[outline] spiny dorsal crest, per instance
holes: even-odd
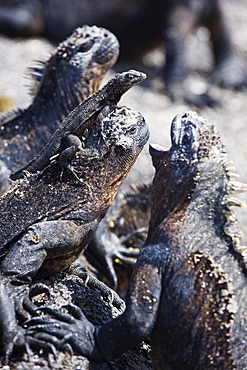
[[[232,162],[228,162],[226,149],[217,130],[214,125],[208,124],[206,120],[202,120],[198,149],[198,153],[197,155],[199,162],[203,162],[208,159],[216,159],[221,165],[225,174],[226,180],[226,190],[221,202],[221,210],[226,218],[226,221],[224,229],[225,232],[231,239],[232,244],[235,250],[241,254],[247,260],[247,247],[240,245],[240,240],[243,235],[239,232],[232,232],[231,226],[236,224],[236,213],[230,208],[234,206],[241,207],[245,207],[244,203],[238,199],[231,196],[233,195],[247,192],[247,184],[245,184],[235,180],[239,175],[234,172],[235,168],[232,166]]]
[[[4,129],[4,125],[18,117],[26,110],[24,109],[15,109],[15,110],[8,112],[7,112],[1,116],[0,121],[0,130],[2,130]]]

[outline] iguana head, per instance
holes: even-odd
[[[127,71],[116,74],[112,79],[110,79],[104,87],[104,91],[105,99],[108,100],[112,100],[117,102],[121,99],[122,95],[135,85],[140,83],[145,80],[147,76],[145,73],[135,70],[132,69]]]
[[[147,124],[142,115],[138,112],[125,107],[116,107],[103,121],[103,126],[100,130],[97,126],[92,126],[84,136],[83,144],[83,148],[70,163],[74,167],[82,185],[87,183],[88,188],[93,189],[92,194],[92,198],[100,200],[92,202],[101,207],[103,212],[104,207],[110,205],[117,190],[130,170],[147,141],[149,137],[149,132]],[[66,175],[75,182],[77,180],[67,170],[64,178],[66,181]],[[89,199],[91,194],[86,194]]]
[[[145,80],[147,76],[145,73],[135,70],[132,69],[125,72],[120,73],[116,75],[119,86],[119,90],[121,90],[121,96],[123,93],[123,89],[125,93],[127,91],[136,84],[137,84]]]
[[[101,27],[85,25],[74,30],[74,31],[70,37],[59,45],[57,51],[57,56],[67,61],[72,66],[86,70],[89,70],[90,74],[88,77],[92,78],[94,74],[102,78],[104,73],[114,65],[119,55],[119,43],[115,35],[114,35],[109,31]]]
[[[98,89],[100,83],[108,69],[114,65],[119,55],[119,43],[115,35],[106,29],[93,26],[85,26],[76,29],[69,38],[60,44],[55,52],[45,64],[32,69],[32,75],[39,83],[38,89],[41,94],[43,89],[45,94],[50,92],[54,94],[63,91],[63,94],[69,93],[70,95],[66,102],[67,105],[76,93],[77,97],[77,104],[86,98]]]
[[[223,230],[226,224],[231,218],[232,212],[229,208],[230,205],[241,205],[241,203],[230,198],[230,194],[234,192],[234,188],[240,191],[246,191],[247,187],[243,184],[232,181],[231,174],[227,167],[227,157],[225,148],[218,133],[213,125],[208,123],[205,119],[190,111],[186,113],[177,115],[172,122],[171,129],[171,138],[172,144],[169,150],[163,147],[156,145],[150,146],[150,151],[156,171],[153,186],[151,198],[152,206],[150,228],[150,232],[160,225],[167,227],[172,232],[182,225],[184,219],[191,220],[188,222],[200,223],[202,219],[208,220],[208,225],[214,222],[214,227]]]

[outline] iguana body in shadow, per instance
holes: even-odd
[[[12,183],[12,188],[0,198],[1,216],[1,245],[0,254],[1,262],[0,267],[3,281],[10,299],[14,301],[18,319],[22,322],[27,317],[23,309],[23,302],[26,309],[30,308],[27,298],[29,284],[33,278],[50,275],[58,271],[66,270],[75,261],[84,250],[92,237],[100,221],[104,216],[113,199],[117,189],[124,179],[147,140],[149,135],[147,125],[140,114],[123,107],[114,109],[112,104],[110,115],[103,119],[100,126],[93,124],[97,117],[87,126],[88,130],[86,137],[79,136],[83,141],[83,150],[75,151],[69,162],[74,170],[65,169],[61,174],[61,164],[56,159],[42,170],[32,174],[27,172],[23,178]],[[145,75],[136,71],[120,74],[126,77],[125,84],[129,88],[135,83],[142,81]],[[2,331],[4,347],[7,353],[12,352],[9,348],[11,341],[6,339],[6,331]],[[0,312],[4,324],[6,316],[7,312]],[[12,342],[16,334],[14,330],[11,334]],[[78,107],[78,113],[84,108]],[[62,147],[59,152],[64,152]]]
[[[64,318],[59,311],[47,307],[43,310],[56,318],[36,318],[26,324],[31,326],[29,333],[33,338],[46,340],[58,346],[67,343],[76,351],[95,361],[108,361],[150,336],[154,365],[156,369],[242,369],[247,366],[246,317],[247,278],[246,259],[246,247],[240,247],[238,236],[232,228],[234,217],[230,206],[241,206],[241,202],[231,196],[247,190],[247,186],[234,180],[235,174],[229,169],[225,148],[218,133],[213,126],[192,111],[175,117],[172,123],[171,134],[172,145],[169,150],[159,145],[152,146],[150,150],[156,171],[151,192],[151,213],[148,236],[133,271],[124,313],[116,319],[99,326],[91,324],[77,307],[77,314],[71,309]],[[44,333],[51,334],[51,338],[42,336]]]

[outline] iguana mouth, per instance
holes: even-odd
[[[154,150],[162,152],[167,152],[169,149],[168,148],[163,146],[159,144],[150,143],[150,148],[151,146]]]

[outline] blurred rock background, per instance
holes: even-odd
[[[141,112],[148,123],[151,131],[150,142],[155,142],[170,147],[170,124],[173,117],[177,114],[192,109],[216,125],[221,134],[223,141],[226,146],[229,160],[232,160],[236,170],[240,175],[240,181],[247,182],[247,106],[246,91],[233,91],[222,89],[210,83],[209,75],[212,69],[212,56],[208,40],[208,33],[204,28],[200,28],[191,35],[187,41],[186,61],[190,74],[187,82],[194,91],[205,92],[209,86],[209,93],[222,102],[220,107],[197,109],[184,104],[174,104],[163,94],[163,81],[158,74],[165,62],[162,49],[154,49],[143,57],[133,62],[119,62],[111,72],[106,77],[105,81],[116,72],[126,70],[130,68],[140,69],[148,74],[148,79],[141,85],[136,86],[123,97],[121,104],[126,105]],[[43,38],[13,39],[0,35],[0,111],[21,107],[27,107],[32,99],[29,93],[32,83],[28,76],[28,68],[35,65],[35,60],[46,60],[54,48],[50,42]],[[221,0],[222,5],[230,31],[236,59],[238,59],[240,68],[247,70],[247,0]],[[148,152],[148,144],[145,148],[124,184],[125,189],[131,183],[137,183],[151,181],[154,172]],[[247,244],[247,235],[245,231],[247,220],[247,209],[237,209],[239,228],[244,234],[242,244]],[[237,196],[247,203],[247,194]]]

